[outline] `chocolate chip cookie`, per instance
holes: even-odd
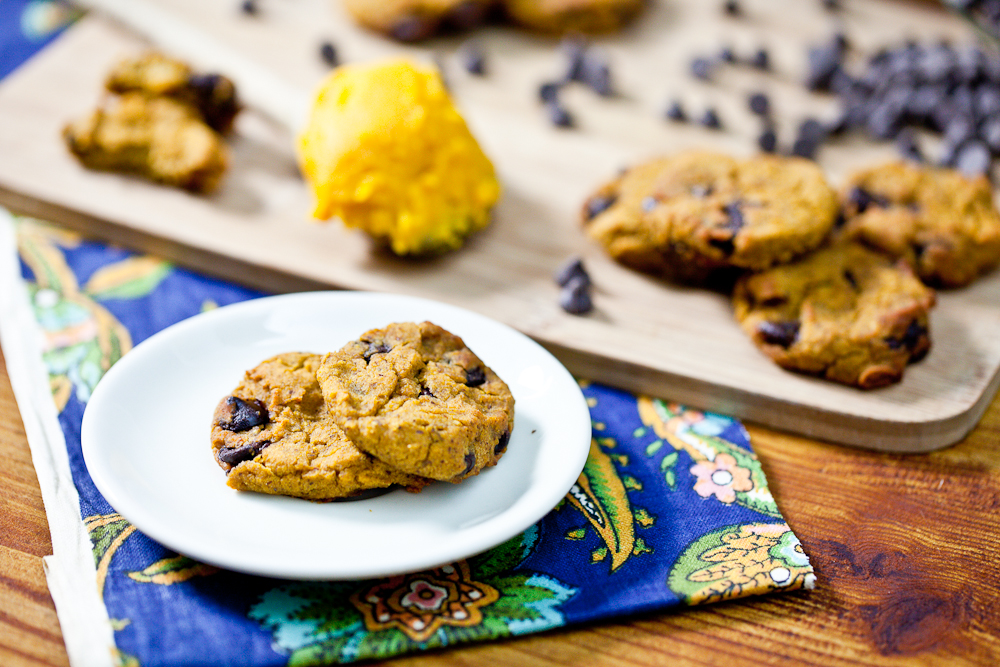
[[[849,242],[828,246],[793,263],[742,276],[736,284],[733,299],[736,318],[758,348],[782,367],[867,389],[883,386],[900,381],[906,364],[924,358],[930,348],[928,313],[935,302],[935,292],[921,282],[905,262],[893,259],[857,243]]]
[[[390,324],[383,329],[372,330],[323,359],[317,374],[330,415],[359,448],[393,467],[413,475],[454,482],[479,473],[483,468],[495,465],[507,447],[514,421],[514,399],[507,385],[467,347],[459,337],[430,322]]]
[[[846,221],[843,233],[848,238],[856,239],[910,263],[923,281],[930,285],[947,288],[964,286],[1000,262],[1000,216],[995,207],[989,181],[983,176],[970,178],[953,169],[925,167],[902,162],[895,162],[857,172],[849,178],[842,194]]]
[[[210,192],[216,188],[227,167],[228,151],[220,135],[204,123],[199,113],[192,107],[169,97],[150,97],[137,91],[109,99],[106,104],[89,115],[70,124],[63,130],[63,137],[68,148],[86,168],[131,173],[159,183],[179,187],[196,192]]]
[[[321,500],[349,497],[368,490],[400,485],[417,492],[431,480],[400,472],[358,449],[329,416],[316,375],[322,355],[292,352],[275,356],[246,372],[244,379],[231,394],[220,401],[214,414],[211,432],[211,445],[217,462],[227,473],[227,485],[235,489]]]
[[[401,41],[412,42],[428,38],[442,30],[465,30],[473,28],[485,22],[496,4],[496,0],[343,0],[344,6],[361,25]]]
[[[625,265],[672,280],[700,282],[722,269],[762,269],[791,260],[819,246],[833,226],[838,210],[837,197],[814,162],[800,158],[764,155],[742,160],[714,152],[691,151],[637,165],[598,189],[583,205],[582,218],[587,235],[604,245],[611,256]]]
[[[646,0],[504,0],[503,5],[507,14],[515,23],[535,31],[553,34],[584,33],[591,34],[610,33],[618,30],[638,15],[646,4]]]

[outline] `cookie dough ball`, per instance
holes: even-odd
[[[317,373],[331,416],[359,448],[403,472],[455,483],[497,463],[507,447],[514,421],[514,399],[507,385],[466,346],[462,339],[430,322],[390,324],[387,328],[369,331],[339,351],[326,355]]]
[[[666,278],[687,282],[702,282],[720,269],[761,269],[789,261],[819,246],[833,227],[838,211],[838,199],[815,162],[799,158],[763,155],[744,160],[708,151],[692,151],[640,164],[597,190],[584,204],[581,217],[587,234],[603,245],[614,259],[628,266]]]
[[[468,30],[485,22],[496,4],[496,0],[343,0],[344,6],[361,25],[401,41],[410,42],[426,39],[444,30]]]
[[[646,0],[504,0],[504,8],[509,17],[515,22],[529,29],[545,33],[556,34],[581,33],[593,34],[610,33],[618,30],[637,16],[646,4]]]
[[[211,442],[216,461],[227,473],[227,485],[238,490],[321,500],[349,497],[368,490],[400,485],[417,492],[431,481],[401,472],[359,450],[328,415],[316,374],[322,356],[315,354],[291,352],[272,357],[246,372],[244,379],[229,396],[222,399],[215,410],[211,433]]]
[[[432,254],[459,248],[469,234],[485,227],[490,221],[490,209],[500,196],[500,187],[493,167],[452,102],[436,69],[419,66],[402,59],[371,64],[342,66],[333,72],[320,87],[307,126],[297,141],[301,166],[316,195],[315,218],[324,219],[337,216],[346,226],[361,229],[399,255]]]
[[[919,280],[905,262],[895,260],[856,243],[838,243],[815,252],[794,263],[743,276],[736,284],[733,300],[737,320],[759,349],[784,368],[867,389],[884,386],[900,381],[907,364],[923,358],[930,348],[928,313],[935,302],[935,293]]]
[[[893,162],[857,172],[850,177],[842,193],[846,221],[844,235],[906,260],[928,285],[948,288],[964,286],[1000,262],[1000,216],[995,207],[989,181],[983,176],[970,178],[953,169],[925,167],[902,162]]]

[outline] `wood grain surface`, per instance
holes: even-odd
[[[231,4],[186,0],[157,0],[175,14],[306,94],[325,72],[316,51],[321,40],[332,39],[348,63],[398,53],[442,62],[459,106],[498,169],[506,191],[493,224],[460,251],[432,261],[405,261],[373,253],[360,233],[309,221],[310,197],[296,170],[290,133],[251,111],[241,117],[232,147],[232,169],[219,194],[202,198],[117,175],[88,172],[79,166],[60,143],[61,126],[96,106],[104,73],[121,56],[141,52],[146,43],[102,17],[87,18],[0,84],[0,203],[218,275],[275,291],[327,287],[389,291],[443,300],[503,320],[545,344],[575,373],[634,390],[668,395],[686,403],[814,437],[890,451],[926,451],[959,440],[978,420],[1000,384],[1000,271],[967,288],[942,294],[930,321],[935,346],[926,360],[909,368],[902,384],[868,393],[785,372],[761,355],[741,332],[723,295],[671,286],[616,265],[579,231],[577,212],[587,193],[626,164],[695,145],[747,156],[753,152],[759,123],[746,108],[747,92],[761,88],[772,96],[782,137],[787,141],[805,115],[833,116],[835,101],[807,93],[801,84],[806,49],[843,27],[851,40],[853,59],[908,38],[971,41],[971,29],[937,6],[849,0],[834,20],[816,1],[746,1],[743,19],[724,18],[716,2],[657,2],[631,30],[596,44],[611,59],[620,95],[604,100],[581,86],[565,90],[565,103],[577,115],[578,129],[562,132],[549,126],[537,101],[537,84],[558,75],[563,65],[555,42],[493,27],[477,36],[489,56],[490,74],[480,80],[458,67],[455,38],[405,48],[358,29],[331,0],[272,3],[255,19],[237,15]],[[571,254],[582,254],[594,279],[596,311],[585,318],[562,313],[551,273]],[[818,160],[836,185],[850,169],[895,156],[894,147],[851,138],[823,147]],[[695,82],[686,70],[691,56],[714,54],[725,43],[744,55],[766,45],[775,66],[766,74],[745,66],[721,67],[713,83]],[[727,126],[723,132],[665,122],[661,111],[670,96],[680,96],[692,112],[715,105]]]
[[[995,400],[973,432],[959,444],[930,454],[906,455],[868,452],[792,436],[748,424],[752,440],[779,506],[817,570],[817,589],[739,600],[669,613],[647,615],[513,640],[454,649],[392,660],[395,667],[441,665],[550,666],[705,665],[756,664],[827,667],[945,665],[986,667],[1000,665],[1000,513],[1000,400]],[[53,605],[46,588],[41,557],[51,552],[47,524],[28,449],[3,361],[0,355],[0,501],[0,665],[7,667],[65,666],[68,662]]]

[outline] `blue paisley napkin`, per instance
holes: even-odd
[[[161,329],[207,309],[261,296],[256,292],[187,271],[160,260],[88,240],[33,219],[13,217],[6,222],[15,229],[23,285],[43,342],[33,352],[42,358],[80,505],[74,520],[83,523],[92,546],[92,563],[61,563],[94,578],[118,665],[315,665],[360,660],[536,632],[582,622],[812,586],[815,576],[799,542],[782,518],[743,426],[735,419],[581,380],[591,413],[593,437],[585,469],[564,499],[539,523],[509,541],[482,554],[425,571],[381,579],[345,582],[285,581],[228,572],[172,552],[143,535],[102,498],[89,477],[81,454],[79,430],[88,398],[105,371],[134,346]],[[69,618],[76,602],[52,589],[63,624],[98,620]]]
[[[697,411],[672,402],[580,381],[591,411],[593,438],[587,466],[569,493],[544,519],[520,535],[480,555],[429,570],[376,580],[344,582],[285,581],[228,572],[170,551],[139,532],[100,496],[87,472],[80,446],[81,419],[90,394],[108,368],[151,334],[202,311],[261,296],[256,292],[187,271],[161,260],[93,242],[35,219],[11,217],[0,209],[0,330],[4,353],[26,429],[52,533],[54,554],[46,559],[47,576],[72,664],[135,667],[197,665],[298,666],[348,662],[531,633],[588,621],[813,586],[815,576],[799,542],[781,516],[742,424],[728,417]],[[48,0],[5,0],[0,17],[0,77],[52,39],[74,15],[65,4]]]

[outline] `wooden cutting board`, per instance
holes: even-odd
[[[832,118],[836,100],[803,91],[805,49],[843,27],[858,58],[883,45],[896,46],[908,38],[972,41],[968,27],[931,4],[857,1],[836,15],[825,12],[819,2],[744,0],[744,18],[723,17],[718,3],[660,1],[631,29],[594,43],[609,56],[619,95],[607,100],[578,85],[565,90],[564,100],[579,122],[574,131],[551,128],[537,101],[537,85],[560,74],[564,65],[556,42],[496,26],[476,34],[488,58],[489,75],[480,79],[463,72],[456,54],[459,38],[441,39],[424,46],[401,46],[357,28],[334,0],[263,3],[256,18],[239,14],[235,3],[165,0],[158,3],[307,95],[324,74],[318,44],[330,39],[347,62],[400,53],[441,62],[459,106],[497,168],[505,188],[492,225],[457,252],[432,260],[408,261],[376,254],[360,233],[310,220],[312,200],[296,169],[290,132],[250,109],[240,117],[232,146],[231,170],[218,194],[203,198],[118,175],[84,171],[67,152],[59,139],[62,126],[97,105],[104,74],[118,58],[140,52],[147,43],[104,17],[87,17],[0,84],[0,204],[130,247],[159,254],[187,266],[274,292],[323,288],[387,291],[433,298],[475,310],[505,322],[542,342],[579,376],[717,411],[804,435],[869,448],[901,452],[926,451],[958,441],[979,419],[1000,383],[1000,273],[995,272],[966,289],[942,293],[930,320],[934,346],[927,359],[910,367],[900,385],[866,392],[783,371],[758,352],[736,325],[726,296],[667,284],[612,263],[579,230],[577,212],[587,193],[623,166],[687,147],[709,147],[744,156],[754,153],[758,124],[746,107],[746,94],[759,89],[770,94],[784,144],[790,143],[796,125],[809,114]],[[571,254],[581,254],[595,282],[595,311],[583,318],[561,312],[552,273]],[[893,147],[854,136],[824,147],[817,158],[836,186],[851,169],[895,157]],[[725,44],[747,57],[760,47],[769,49],[774,69],[768,73],[741,66],[720,67],[713,82],[693,81],[687,67],[693,55],[714,55]],[[726,126],[721,132],[663,120],[662,111],[671,98],[680,99],[694,116],[714,105]]]

